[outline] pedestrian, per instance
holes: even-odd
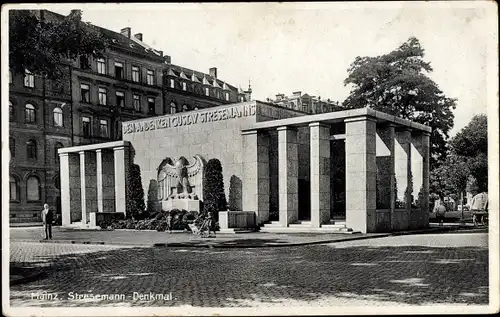
[[[167,225],[167,229],[169,233],[172,233],[172,217],[170,211],[167,215],[166,219]]]
[[[214,220],[212,216],[212,212],[208,212],[207,220],[208,224],[208,235],[210,238],[210,234],[212,230],[214,234],[214,238],[216,235],[215,228],[215,224]]]
[[[446,208],[445,205],[444,200],[442,200],[440,199],[439,205],[436,209],[436,219],[438,222],[440,226],[442,226],[445,219]]]
[[[44,227],[45,234],[45,238],[44,240],[52,239],[52,230],[53,214],[51,210],[50,209],[48,204],[44,204],[44,208],[42,211],[42,220]]]

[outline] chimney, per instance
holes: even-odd
[[[161,57],[163,57],[163,51],[158,51]]]
[[[140,41],[143,41],[143,35],[142,33],[138,33],[133,36]]]
[[[126,37],[129,38],[131,37],[131,29],[130,27],[126,27],[122,29],[121,29],[120,33]]]
[[[209,73],[211,77],[217,78],[217,68],[215,67],[213,67],[209,69]]]
[[[165,54],[164,59],[167,64],[170,64],[171,62],[171,56],[167,55],[166,56]]]

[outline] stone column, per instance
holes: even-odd
[[[396,139],[399,145],[399,151],[396,151],[395,163],[396,167],[395,174],[396,172],[396,179],[398,190],[398,199],[405,201],[405,210],[409,213],[411,209],[411,198],[412,190],[409,190],[412,185],[411,160],[411,130],[408,128],[404,128],[401,130],[396,132]]]
[[[430,192],[429,185],[430,163],[430,132],[422,132],[422,143],[423,169],[423,197],[422,201],[423,215],[423,227],[428,227],[429,223],[429,190]]]
[[[330,150],[330,126],[317,122],[309,124],[310,130],[310,176],[311,180],[310,184],[311,190],[311,220],[312,226],[318,228],[329,221],[330,217]]]
[[[298,156],[297,129],[285,126],[277,128],[278,134],[278,165],[279,209],[279,221],[282,226],[287,227],[291,223],[298,221]]]
[[[391,123],[377,128],[377,133],[386,148],[382,149],[377,149],[377,181],[379,200],[377,207],[377,209],[389,210],[388,221],[388,229],[386,226],[386,229],[392,230],[392,219],[395,207],[395,159],[394,151],[395,149],[395,125]]]
[[[362,233],[373,232],[376,230],[376,120],[370,117],[358,117],[345,120],[346,142],[346,226],[356,231],[361,231]]]
[[[243,192],[242,203],[243,211],[252,211],[256,213],[256,219],[257,225],[269,221],[269,135],[265,132],[260,132],[254,130],[242,133],[243,137],[243,147],[244,151],[243,156]]]
[[[102,150],[97,148],[96,153],[96,171],[97,193],[97,208],[98,212],[102,212],[104,211],[103,200],[103,179],[102,158]]]
[[[129,150],[128,146],[121,146],[113,148],[114,152],[114,165],[115,205],[115,212],[123,212],[126,216],[126,199],[127,183],[127,179],[129,168]]]
[[[424,227],[428,225],[429,207],[429,144],[430,134],[427,132],[423,132],[419,131],[412,136],[412,151],[411,155],[412,163],[413,185],[414,186],[413,191],[414,199],[419,201],[419,215],[416,221],[415,227]]]
[[[86,184],[86,180],[85,165],[86,167],[85,153],[86,152],[83,151],[79,152],[80,158],[80,175],[81,203],[81,208],[82,218],[81,222],[83,226],[87,223],[87,201],[86,192],[87,188]]]
[[[61,207],[62,225],[66,226],[71,224],[71,210],[70,205],[71,201],[70,188],[70,180],[69,155],[70,154],[66,153],[59,154],[60,160],[60,169],[61,191]]]

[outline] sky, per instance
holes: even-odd
[[[143,41],[170,56],[174,64],[208,73],[209,67],[217,67],[219,78],[235,86],[247,87],[250,79],[253,92],[253,99],[265,101],[279,93],[289,94],[298,91],[342,102],[348,95],[351,88],[343,83],[350,65],[357,56],[375,56],[387,53],[395,49],[412,36],[417,37],[425,50],[425,60],[431,63],[434,70],[430,75],[447,97],[456,98],[455,123],[451,136],[463,128],[475,114],[487,113],[487,67],[492,47],[492,35],[497,30],[491,28],[491,12],[494,6],[485,7],[486,2],[410,3],[323,3],[179,4],[114,4],[98,5],[72,4],[46,8],[67,15],[72,8],[83,9],[83,20],[119,32],[121,28],[131,27],[132,34],[143,33]]]

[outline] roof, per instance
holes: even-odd
[[[164,58],[160,55],[159,51],[156,51],[151,47],[143,42],[136,39],[133,35],[129,38],[120,33],[115,32],[111,30],[95,25],[94,25],[89,22],[83,22],[82,20],[82,24],[88,26],[92,26],[102,33],[110,42],[109,44],[112,46],[137,53],[151,58],[156,59],[160,62],[164,62]],[[45,14],[45,18],[51,20],[61,20],[65,18],[65,16],[48,10],[43,10]]]
[[[227,89],[240,92],[236,87],[229,84],[219,79],[213,77],[208,74],[186,68],[178,65],[170,64],[166,70],[166,75],[177,77],[181,77],[182,72],[186,77],[182,76],[184,79],[193,81],[193,76],[198,80],[194,82],[199,82],[216,87]]]

